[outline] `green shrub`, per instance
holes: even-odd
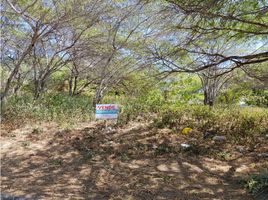
[[[246,103],[249,105],[260,106],[264,107],[268,107],[268,90],[254,90],[256,91],[252,91],[246,98]]]
[[[179,129],[183,126],[191,127],[200,131],[214,130],[216,132],[220,134],[228,134],[237,138],[238,140],[242,137],[246,137],[255,135],[263,133],[267,130],[268,126],[268,110],[263,108],[243,108],[243,109],[234,107],[232,108],[223,108],[219,107],[211,108],[204,106],[182,106],[180,107],[173,107],[166,108],[159,112],[154,120],[154,126],[158,128],[163,128],[165,127]]]
[[[70,96],[62,94],[46,94],[42,98],[35,100],[30,96],[26,95],[15,97],[9,98],[3,110],[3,114],[7,120],[16,121],[19,119],[25,121],[30,119],[42,121],[55,121],[61,123],[72,123],[78,121],[83,121],[87,120],[92,119],[93,113],[92,102],[90,98],[85,96],[70,97]]]
[[[174,146],[173,148],[171,145],[164,143],[163,144],[159,144],[159,145],[155,150],[155,155],[160,155],[169,154],[175,152]]]
[[[140,117],[144,121],[153,121],[153,126],[160,128],[170,128],[180,132],[182,127],[190,127],[201,132],[209,130],[213,130],[219,134],[227,134],[234,137],[238,140],[241,138],[251,136],[258,134],[265,133],[268,129],[268,109],[265,108],[251,107],[242,108],[233,106],[231,107],[211,107],[200,105],[188,105],[179,103],[165,102],[161,95],[160,91],[154,90],[139,97],[123,97],[116,99],[110,96],[105,99],[106,103],[116,102],[120,107],[120,113],[118,121],[119,124],[125,124]],[[92,120],[94,116],[91,97],[85,96],[79,96],[71,97],[66,94],[47,94],[35,101],[31,96],[25,95],[18,97],[13,97],[9,98],[3,110],[4,118],[15,121],[32,119],[42,121],[54,121],[63,124],[69,125],[74,123],[88,120]]]
[[[249,191],[250,192],[255,195],[259,193],[262,189],[263,188],[268,186],[268,174],[267,172],[263,172],[259,174],[254,174],[250,176],[248,180],[246,180],[246,184],[245,185],[246,187]]]

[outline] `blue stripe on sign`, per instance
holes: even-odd
[[[96,110],[96,114],[117,114],[118,112],[118,110]]]

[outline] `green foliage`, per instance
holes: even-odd
[[[237,71],[235,75],[228,83],[228,87],[223,90],[220,94],[218,98],[218,103],[225,104],[237,104],[242,101],[249,105],[254,106],[264,107],[268,107],[268,97],[267,78],[268,68],[266,62],[261,64],[251,65],[246,68],[247,73],[241,71]]]
[[[181,99],[173,101],[165,100],[163,92],[160,90],[155,89],[135,98],[129,98],[125,97],[125,101],[121,101],[122,105],[122,108],[119,119],[119,123],[123,124],[135,119],[139,116],[141,116],[143,120],[149,119],[153,121],[154,126],[158,128],[165,128],[165,127],[180,131],[181,127],[191,127],[200,131],[214,130],[220,134],[230,134],[238,140],[241,138],[263,133],[268,129],[268,110],[264,108],[250,107],[241,108],[231,104],[233,106],[215,106],[212,108],[206,106],[195,104],[190,105],[188,101],[181,101]],[[169,98],[172,98],[171,93]]]
[[[153,125],[158,128],[170,128],[179,132],[182,127],[190,127],[196,130],[202,131],[213,130],[220,134],[228,134],[234,136],[238,141],[241,137],[246,137],[265,132],[268,128],[268,110],[264,108],[252,107],[241,108],[230,103],[224,106],[217,105],[212,108],[197,104],[201,100],[200,87],[200,83],[196,76],[180,75],[167,82],[156,83],[150,87],[146,87],[146,81],[136,84],[135,82],[139,82],[140,78],[147,76],[143,74],[138,74],[131,76],[126,83],[133,82],[138,87],[130,88],[127,93],[123,88],[114,89],[106,95],[101,103],[118,103],[120,108],[119,124],[124,124],[129,122],[138,118],[147,121],[153,122]],[[3,113],[6,119],[16,121],[16,119],[31,119],[43,121],[54,121],[68,125],[87,120],[92,120],[94,116],[91,97],[87,96],[77,96],[71,97],[66,94],[57,94],[49,93],[39,99],[34,101],[32,96],[25,95],[9,98],[4,108]],[[240,93],[235,99],[247,96],[249,101],[249,96],[252,96],[251,104],[260,106],[265,104],[264,100],[260,101],[256,98],[253,98],[253,94],[246,91]],[[254,96],[258,95],[266,100],[266,91],[255,91]],[[63,73],[59,73],[54,76],[55,79],[62,79]],[[118,91],[120,95],[114,95]],[[167,89],[168,93],[164,93]]]
[[[170,145],[166,143],[163,143],[159,145],[155,150],[155,155],[159,155],[170,154],[170,153],[175,152],[174,146],[173,148],[171,145]]]
[[[200,93],[202,86],[200,79],[197,75],[187,74],[179,74],[179,75],[171,77],[171,79],[168,79],[167,82],[162,83],[162,87],[166,88],[168,90],[168,94],[167,99],[169,101],[175,102],[179,102],[182,104],[189,103],[193,104],[202,102],[203,96],[202,92]]]
[[[162,128],[166,127],[171,128],[176,127],[178,120],[179,122],[182,116],[180,112],[175,112],[171,110],[165,110],[167,111],[162,111],[164,112],[157,116],[159,117],[154,118],[154,126],[158,128]]]
[[[219,159],[226,161],[228,161],[231,157],[232,156],[230,152],[220,152],[216,155],[220,158]]]
[[[217,103],[221,104],[225,104],[229,105],[233,104],[239,104],[239,101],[243,99],[243,97],[247,96],[250,92],[251,91],[246,88],[245,88],[234,86],[236,87],[230,88],[227,89],[229,90],[226,90],[220,93],[217,100]]]
[[[254,91],[253,91],[247,96],[246,101],[247,104],[257,106],[264,107],[268,107],[268,90],[256,90]]]
[[[15,121],[19,119],[25,121],[30,119],[44,121],[55,121],[61,123],[73,123],[92,119],[93,112],[92,105],[92,101],[90,97],[85,96],[71,97],[67,95],[63,94],[46,94],[41,98],[37,100],[33,100],[32,96],[26,95],[16,97],[14,96],[9,98],[3,110],[3,114],[7,120]]]
[[[248,180],[247,180],[245,185],[246,187],[251,193],[256,194],[260,191],[261,191],[261,189],[268,186],[268,173],[266,172],[265,172],[258,174],[254,174],[250,176]]]
[[[226,108],[216,107],[212,109],[206,106],[186,106],[181,107],[171,107],[163,109],[157,116],[154,121],[156,127],[161,128],[166,127],[178,129],[185,125],[201,131],[212,130],[216,131],[222,134],[230,134],[238,139],[242,136],[245,137],[263,133],[267,130],[268,126],[268,110],[259,108],[244,108],[242,109],[238,107],[230,108]]]
[[[121,101],[122,105],[121,114],[120,112],[119,122],[122,123],[127,123],[128,121],[136,119],[139,116],[148,116],[149,113],[153,114],[159,112],[162,108],[165,103],[164,97],[162,95],[160,90],[158,89],[154,89],[156,90],[151,90],[148,92],[136,98],[125,98],[125,100]]]

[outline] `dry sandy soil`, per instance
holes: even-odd
[[[102,123],[93,122],[88,124],[81,124],[71,130],[62,129],[55,124],[38,124],[26,125],[13,131],[3,124],[1,132],[1,191],[6,194],[19,195],[30,198],[43,199],[95,199],[100,200],[105,199],[122,199],[127,200],[135,199],[200,200],[249,200],[253,199],[244,188],[241,182],[250,173],[258,172],[268,167],[267,160],[258,157],[259,152],[267,152],[267,140],[262,139],[258,146],[241,146],[235,145],[228,141],[223,143],[216,144],[211,140],[204,140],[201,133],[194,132],[187,136],[175,133],[168,129],[154,129],[147,124],[133,123],[123,127],[106,128]],[[180,144],[184,142],[191,143],[193,148],[186,150],[181,149]]]

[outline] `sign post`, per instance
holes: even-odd
[[[108,130],[107,125],[107,121],[105,120],[109,119],[113,119],[117,121],[119,110],[118,106],[115,104],[97,104],[96,107],[96,111],[95,115],[96,119],[104,119],[105,121],[105,129]]]
[[[95,115],[96,119],[117,119],[118,117],[119,108],[118,107],[116,104],[97,104],[96,107],[96,113]]]

